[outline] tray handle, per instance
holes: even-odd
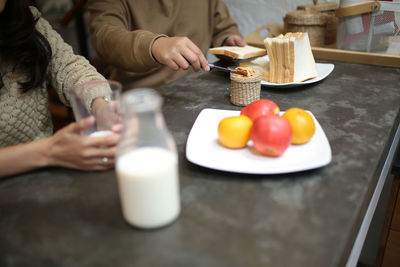
[[[245,39],[246,42],[250,45],[262,48],[265,48],[264,43],[264,38],[269,37],[275,37],[281,35],[279,34],[284,34],[284,26],[280,24],[268,24],[258,28],[249,34]],[[263,30],[267,30],[269,32],[268,36],[264,37],[262,36],[262,32]]]
[[[335,11],[335,15],[338,17],[344,17],[356,15],[378,11],[381,9],[381,3],[378,1],[368,1],[370,2],[361,3],[346,7],[338,8]]]

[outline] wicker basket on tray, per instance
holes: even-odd
[[[297,10],[287,13],[284,19],[284,24],[285,32],[308,32],[309,37],[311,46],[324,46],[325,40],[325,35],[327,20],[327,16],[318,11],[313,8],[309,8],[302,10]]]
[[[260,99],[261,83],[261,73],[258,73],[257,76],[253,76],[247,77],[231,73],[230,78],[231,82],[230,95],[230,100],[232,104],[239,106],[245,106],[254,101]]]
[[[323,15],[325,15],[326,22],[325,39],[325,45],[335,44],[336,43],[336,39],[338,24],[338,19],[335,14],[335,10],[338,8],[338,4],[335,2],[326,2],[322,3],[312,4],[298,6],[297,9],[300,10],[314,9],[319,12]]]

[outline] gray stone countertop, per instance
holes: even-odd
[[[182,212],[178,219],[169,226],[154,230],[140,230],[130,226],[122,217],[114,170],[103,172],[83,172],[58,168],[48,168],[0,180],[0,266],[189,266],[193,267],[214,266],[341,266],[346,263],[390,147],[394,141],[394,132],[399,125],[400,91],[400,69],[335,62],[335,69],[327,78],[318,83],[296,88],[262,88],[261,97],[275,101],[283,111],[294,105],[310,110],[316,117],[326,134],[332,150],[332,162],[327,166],[317,169],[279,175],[251,175],[230,173],[204,168],[188,162],[185,155],[187,136],[201,109],[210,108],[241,110],[229,103],[229,77],[225,72],[194,73],[159,89],[164,98],[163,113],[178,146]]]

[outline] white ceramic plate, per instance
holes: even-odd
[[[315,83],[320,81],[327,77],[333,70],[334,69],[334,65],[333,64],[325,63],[316,63],[317,73],[318,71],[318,77],[301,82],[283,83],[282,84],[274,83],[267,82],[263,80],[261,81],[261,85],[269,86],[272,87],[295,87],[307,84]]]
[[[327,138],[322,128],[312,113],[310,111],[316,125],[316,130],[314,135],[310,141],[302,145],[290,145],[288,149],[279,157],[270,157],[264,156],[256,152],[249,140],[249,147],[238,149],[228,149],[219,144],[217,130],[220,120],[226,117],[239,115],[240,111],[212,109],[207,109],[202,110],[198,116],[189,134],[186,147],[186,156],[189,161],[195,164],[212,169],[238,173],[259,174],[277,174],[301,171],[312,169],[324,166],[330,163],[331,159],[331,149]]]
[[[333,70],[334,69],[334,65],[333,64],[325,63],[316,63],[317,73],[318,71],[318,77],[301,82],[283,83],[272,83],[262,80],[260,84],[265,86],[272,87],[284,87],[282,88],[289,87],[295,87],[318,82],[322,80],[328,76]],[[244,66],[252,66],[263,71],[265,65],[268,64],[269,59],[268,55],[260,57],[259,57],[251,61],[246,62],[244,63],[240,63]]]

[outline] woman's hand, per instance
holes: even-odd
[[[69,125],[58,131],[52,137],[48,139],[48,165],[53,166],[59,166],[83,170],[105,170],[113,167],[114,165],[116,150],[116,145],[119,138],[119,134],[112,133],[106,136],[93,137],[81,135],[82,131],[91,127],[94,123],[94,117],[93,116],[83,119],[78,122],[69,124]]]
[[[177,71],[177,70],[182,69],[187,70],[191,65],[194,71],[199,71],[201,68],[209,72],[208,62],[201,50],[187,37],[160,37],[154,41],[153,45],[151,49],[154,58],[160,63],[166,65],[170,68]]]

